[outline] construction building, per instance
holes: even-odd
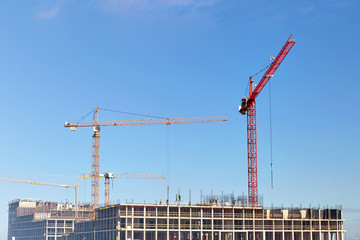
[[[45,202],[29,199],[17,199],[8,203],[9,209],[8,216],[8,240],[54,240],[67,239],[61,237],[74,232],[75,214],[75,205],[68,203]],[[79,220],[90,219],[92,213],[90,209],[90,205],[80,205],[78,207],[78,216]]]
[[[94,220],[75,223],[75,232],[68,238],[75,240],[181,240],[279,240],[344,240],[344,224],[343,213],[340,207],[333,209],[296,208],[286,209],[281,208],[265,209],[261,206],[253,207],[244,204],[218,203],[217,201],[212,203],[186,204],[178,202],[164,205],[158,204],[119,204],[96,209]]]

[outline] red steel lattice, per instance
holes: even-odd
[[[252,206],[256,206],[259,204],[258,191],[258,182],[257,159],[257,145],[256,122],[256,104],[255,100],[261,91],[265,86],[279,66],[290,50],[295,43],[294,39],[291,35],[281,50],[268,69],[253,91],[254,82],[251,76],[250,79],[250,91],[246,106],[242,106],[241,111],[239,111],[243,114],[247,113],[247,135],[248,157],[248,184],[249,204]]]

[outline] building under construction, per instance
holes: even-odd
[[[78,222],[75,221],[75,206],[68,203],[45,202],[28,199],[19,199],[9,202],[9,219],[8,240],[61,240],[65,239],[80,240],[194,240],[343,240],[345,232],[343,214],[341,207],[333,208],[276,208],[266,209],[260,205],[256,207],[249,206],[246,198],[241,197],[235,200],[233,197],[229,199],[206,198],[204,203],[186,203],[178,201],[169,203],[141,204],[128,203],[99,208],[92,212],[89,205],[79,205],[78,216]]]
[[[96,209],[94,220],[75,223],[75,232],[68,238],[75,240],[162,240],[277,240],[344,240],[344,222],[341,209],[297,208],[285,209],[281,208],[265,209],[261,207],[250,207],[244,204],[238,204],[235,200],[233,204],[212,202],[213,203],[186,204],[178,202],[164,205],[156,204],[119,204]]]
[[[9,208],[8,217],[8,240],[56,240],[63,239],[62,236],[67,235],[74,232],[75,214],[75,207],[73,204],[52,202],[45,202],[28,199],[17,199],[8,203]],[[78,216],[79,220],[90,219],[92,212],[89,205],[78,205]]]

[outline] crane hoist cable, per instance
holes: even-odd
[[[272,134],[272,116],[271,97],[271,78],[269,81],[269,116],[270,122],[269,120],[270,128],[270,158],[271,176],[271,187],[273,190],[274,185],[273,174],[273,159]],[[254,77],[268,69],[272,63],[274,59],[270,57],[271,63],[266,66],[262,69],[251,76],[252,77]],[[248,90],[249,86],[249,84],[248,83],[245,92],[244,96]]]
[[[273,189],[274,186],[273,181],[273,152],[272,135],[272,109],[271,92],[271,78],[269,81],[269,113],[270,135],[270,156],[271,164],[270,162],[271,170],[271,188]]]
[[[167,165],[166,163],[167,168],[166,170],[168,178],[167,181],[168,181],[168,185],[169,185],[169,181],[170,165],[170,126],[166,126],[168,127],[167,129],[166,150],[166,159]]]

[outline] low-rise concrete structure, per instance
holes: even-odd
[[[28,199],[17,199],[8,203],[9,207],[8,230],[8,240],[56,240],[67,239],[62,237],[74,232],[75,212],[75,205],[68,203],[46,202]],[[89,205],[79,205],[79,219],[83,220],[91,218],[92,212]]]
[[[271,209],[265,209],[261,207],[249,207],[242,205],[224,203],[200,204],[192,205],[176,203],[167,205],[151,204],[119,204],[108,207],[96,209],[94,220],[75,223],[75,231],[68,239],[81,240],[177,240],[284,240],[344,240],[344,221],[341,209],[315,209],[311,208]]]

